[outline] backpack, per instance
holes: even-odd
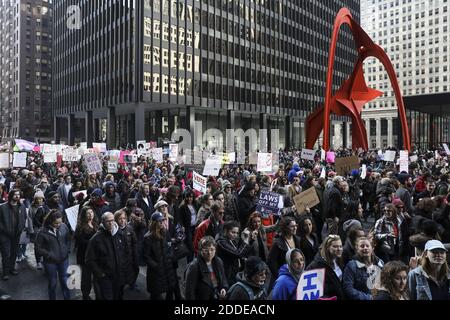
[[[227,299],[228,301],[231,294],[235,288],[239,286],[245,290],[249,297],[249,300],[254,300],[254,293],[252,289],[247,285],[246,284],[239,281],[237,282],[231,286],[227,293]]]

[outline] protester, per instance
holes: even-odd
[[[195,230],[193,243],[195,255],[198,251],[198,244],[201,239],[205,236],[210,236],[214,238],[218,235],[222,233],[223,227],[223,223],[224,208],[222,204],[218,202],[214,202],[211,207],[211,213],[210,217],[202,222]]]
[[[300,278],[303,272],[305,267],[305,263],[306,259],[301,250],[297,249],[290,249],[286,254],[286,264],[281,267],[279,271],[277,280],[275,282],[274,287],[272,293],[272,300],[297,300],[297,289]]]
[[[409,300],[408,291],[408,268],[403,262],[397,261],[391,261],[384,265],[383,269],[381,271],[379,288],[374,287],[373,292],[373,300]]]
[[[249,220],[247,226],[241,234],[242,239],[251,246],[248,256],[257,256],[261,258],[264,262],[268,262],[269,249],[268,248],[268,234],[272,233],[279,228],[277,225],[265,226],[262,223],[261,213],[255,212],[250,215]]]

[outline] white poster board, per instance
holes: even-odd
[[[315,151],[314,150],[306,149],[302,149],[301,156],[301,158],[305,160],[314,161],[315,153]]]
[[[114,174],[118,172],[118,163],[116,162],[108,162],[108,173],[110,173]]]
[[[81,205],[76,205],[76,206],[69,208],[65,209],[66,215],[71,228],[74,231],[76,231],[76,229],[78,218],[78,214],[80,206]]]
[[[178,144],[170,144],[169,147],[169,159],[172,161],[176,161],[176,160],[178,156]]]
[[[322,149],[321,150],[321,161],[325,161],[326,159],[326,151]]]
[[[200,175],[194,171],[193,174],[193,189],[203,193],[204,194],[205,194],[207,189],[206,190],[207,182],[207,178],[204,177]]]
[[[137,156],[139,157],[144,156],[144,157],[148,156],[149,152],[149,144],[144,141],[138,141],[136,142],[137,150]]]
[[[91,174],[100,173],[104,170],[102,170],[102,165],[99,158],[98,157],[95,153],[92,153],[84,155],[84,161],[87,168],[88,173]]]
[[[416,155],[414,155],[409,158],[410,160],[410,162],[416,162],[418,160],[418,156]]]
[[[450,157],[450,150],[447,144],[443,144],[444,149],[448,157],[449,155]]]
[[[13,168],[26,168],[27,166],[27,153],[21,153],[15,152],[13,155]]]
[[[94,143],[92,144],[93,146],[94,152],[101,153],[106,153],[107,151],[106,143]]]
[[[203,172],[203,176],[213,176],[215,177],[219,175],[219,172],[222,166],[223,157],[215,155],[210,155],[206,160]]]
[[[324,178],[325,180],[326,176],[326,171],[324,166],[321,171],[321,173],[320,178]]]
[[[260,172],[272,172],[273,168],[273,160],[272,153],[258,153],[257,167],[257,171]]]
[[[383,160],[387,162],[394,162],[396,155],[396,151],[389,150],[387,151],[386,151],[384,155],[384,159]]]
[[[301,276],[297,289],[297,300],[317,300],[324,295],[324,291],[325,269],[313,269],[315,270],[304,271]]]
[[[361,179],[365,179],[367,175],[367,165],[365,164],[362,165]]]
[[[78,161],[81,157],[78,153],[77,149],[76,149],[72,147],[69,147],[62,150],[62,160],[68,162],[74,162]]]
[[[399,163],[400,167],[399,172],[404,172],[408,173],[409,171],[409,152],[406,150],[401,150],[400,153]]]
[[[55,145],[52,145],[46,144],[45,143],[43,152],[44,163],[56,163],[57,161],[57,150]]]
[[[0,169],[6,169],[10,168],[10,154],[8,153],[0,153]]]
[[[153,148],[155,149],[151,149],[151,151],[152,159],[156,161],[158,163],[162,163],[163,161],[163,149],[161,148]]]

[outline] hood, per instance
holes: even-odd
[[[100,227],[104,232],[109,233],[113,236],[115,236],[119,230],[119,227],[117,223],[115,221],[113,224],[113,228],[111,232],[108,232],[106,228],[104,226],[102,222],[100,225]]]
[[[299,165],[297,163],[295,164],[294,164],[292,169],[296,171],[297,172],[301,170]]]
[[[239,272],[236,276],[236,282],[241,282],[247,285],[256,290],[261,290],[261,287],[253,283],[248,281],[245,276],[244,273],[245,272]]]
[[[294,277],[292,275],[289,271],[288,265],[286,264],[285,264],[280,267],[278,276],[282,276],[283,275],[288,276],[292,278]]]

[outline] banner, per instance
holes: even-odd
[[[236,161],[236,153],[234,152],[230,153],[228,153],[228,157],[229,161],[230,164],[234,164]]]
[[[383,160],[387,162],[394,162],[396,155],[396,151],[388,150],[387,150],[384,155],[384,159]]]
[[[172,161],[176,161],[176,160],[178,156],[178,144],[170,144],[169,147],[169,159]]]
[[[32,142],[20,139],[15,139],[15,144],[14,151],[34,151],[36,144]]]
[[[301,193],[293,198],[294,203],[299,214],[304,214],[306,210],[306,207],[310,208],[310,209],[320,203],[320,201],[317,195],[316,190],[313,186],[307,190]]]
[[[269,214],[278,215],[279,215],[280,211],[280,204],[283,200],[281,195],[277,193],[268,191],[261,191],[258,201],[257,205],[256,210],[264,216],[268,216]]]
[[[448,157],[449,155],[450,157],[450,150],[447,144],[443,144],[443,146]]]
[[[54,145],[45,144],[43,145],[44,147],[42,153],[43,153],[44,163],[56,163],[57,161],[57,153],[56,146]]]
[[[78,214],[80,206],[81,205],[76,205],[76,206],[69,208],[65,209],[66,215],[70,226],[73,231],[76,231],[76,229],[78,218]]]
[[[301,156],[301,158],[306,160],[313,161],[314,161],[315,153],[315,151],[314,150],[306,149],[302,149]]]
[[[258,153],[257,170],[259,172],[272,172],[273,168],[273,160],[272,153]]]
[[[409,152],[407,151],[401,150],[400,152],[400,156],[399,163],[400,167],[399,172],[403,172],[403,171],[407,173],[409,172]]]
[[[339,158],[335,159],[335,169],[337,174],[343,176],[344,176],[349,173],[353,170],[355,169],[359,170],[360,166],[360,162],[358,156],[353,156],[349,157]]]
[[[212,176],[217,177],[219,174],[219,172],[222,167],[222,161],[223,157],[215,155],[210,155],[206,161],[205,164],[203,172],[203,176]]]
[[[116,162],[108,162],[108,173],[110,173],[114,174],[118,172],[118,163]]]
[[[15,152],[13,155],[13,168],[26,168],[27,166],[27,153],[19,153]]]
[[[76,149],[72,147],[69,147],[62,150],[62,160],[68,162],[74,162],[78,161],[81,157],[78,153],[77,149]]]
[[[193,174],[193,189],[198,191],[204,194],[206,193],[207,187],[206,189],[207,183],[207,178],[204,177],[200,175],[194,171]]]
[[[335,152],[329,151],[331,152],[327,152],[326,155],[326,159],[327,163],[334,163],[335,161]]]
[[[84,161],[87,168],[87,172],[90,174],[93,174],[100,173],[104,170],[102,170],[102,165],[99,158],[98,157],[95,153],[90,153],[92,154],[88,154],[84,155]]]
[[[298,284],[297,291],[297,300],[317,300],[324,295],[324,287],[325,273],[325,269],[313,269],[315,270],[304,271],[301,276]]]
[[[0,169],[9,169],[10,167],[10,154],[8,153],[0,153]]]

